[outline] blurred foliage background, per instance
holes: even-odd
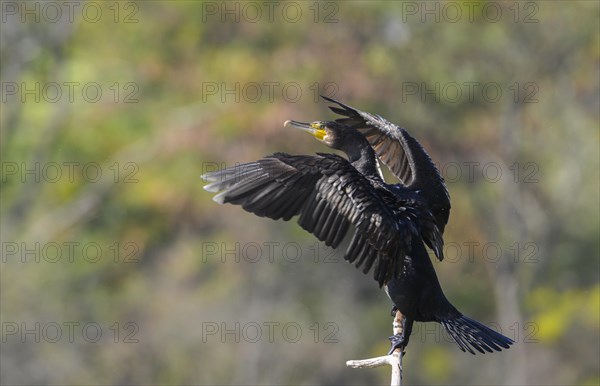
[[[284,119],[314,120],[334,117],[317,97],[320,92],[403,125],[424,145],[446,176],[453,207],[445,235],[447,261],[434,263],[447,297],[463,312],[499,329],[518,343],[503,353],[473,356],[461,352],[435,324],[417,324],[403,365],[406,384],[598,384],[600,343],[599,230],[599,2],[227,2],[159,1],[129,2],[1,2],[2,132],[1,231],[2,243],[1,300],[2,335],[0,380],[5,384],[357,384],[389,382],[389,368],[349,370],[344,361],[384,354],[391,331],[390,302],[374,281],[343,261],[341,254],[328,250],[295,224],[258,218],[236,207],[215,205],[199,177],[204,172],[253,160],[276,151],[305,154],[329,150],[306,134],[282,128]]]

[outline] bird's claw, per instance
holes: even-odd
[[[395,317],[396,315],[397,310],[398,312],[398,308],[394,305],[392,308],[390,313],[392,317]]]
[[[391,347],[387,355],[391,355],[397,348],[400,348],[404,355],[405,340],[403,334],[397,334],[395,335],[391,336],[387,339],[389,339],[391,343]]]

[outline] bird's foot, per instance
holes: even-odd
[[[398,308],[394,305],[392,308],[390,313],[392,317],[395,317],[396,315],[397,310],[398,312]]]
[[[387,339],[389,339],[391,343],[391,347],[387,355],[391,355],[397,348],[400,348],[403,355],[405,355],[405,347],[406,343],[405,339],[404,334],[398,334],[391,336]]]

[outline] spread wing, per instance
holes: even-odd
[[[374,265],[374,277],[381,286],[401,272],[406,253],[410,251],[411,239],[419,236],[418,221],[424,215],[409,205],[398,204],[391,208],[386,204],[395,197],[390,192],[375,186],[346,160],[336,155],[322,154],[315,156],[295,156],[282,153],[277,153],[260,160],[204,175],[205,181],[213,182],[204,188],[212,192],[220,192],[213,199],[220,204],[227,203],[241,205],[243,209],[262,217],[287,220],[299,214],[299,224],[329,246],[337,249],[352,224],[355,230],[344,258],[367,273]]]
[[[450,208],[450,198],[443,179],[430,157],[418,141],[411,136],[406,130],[388,121],[381,116],[361,111],[330,98],[322,96],[325,100],[339,105],[329,107],[334,112],[345,117],[336,120],[336,121],[356,129],[363,133],[371,145],[380,160],[387,165],[391,172],[400,180],[402,184],[414,191],[418,191],[419,195],[425,200],[436,219],[436,223],[442,234],[448,220]]]

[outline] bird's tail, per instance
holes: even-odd
[[[457,318],[447,319],[440,322],[459,346],[462,351],[467,351],[472,354],[476,354],[475,349],[481,353],[497,351],[504,349],[508,349],[515,341],[503,335],[468,317],[462,315]]]

